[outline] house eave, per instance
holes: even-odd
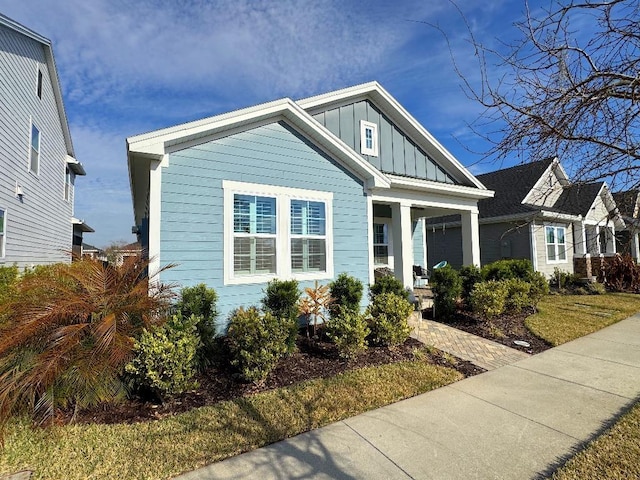
[[[479,188],[431,181],[408,177],[404,177],[387,174],[387,178],[391,181],[391,188],[405,189],[409,190],[429,192],[436,192],[442,194],[474,199],[478,200],[493,197],[496,192],[483,188]]]
[[[73,171],[76,175],[81,176],[85,176],[86,172],[82,164],[77,160],[71,156],[67,155],[65,160],[67,165],[71,171]]]

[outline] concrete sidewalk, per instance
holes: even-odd
[[[292,479],[296,478],[387,479],[518,479],[535,478],[547,472],[582,445],[600,433],[640,396],[640,314],[603,330],[532,357],[407,400],[399,402],[185,474],[180,479]]]

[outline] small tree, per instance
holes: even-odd
[[[317,326],[319,321],[326,322],[327,318],[328,309],[332,301],[328,285],[319,285],[316,280],[315,288],[305,287],[305,296],[299,302],[298,308],[301,315],[305,316],[307,323],[307,336],[309,336],[310,327],[313,326],[313,337],[317,337]]]
[[[181,290],[180,299],[176,305],[177,310],[179,311],[183,318],[188,318],[194,315],[202,319],[195,324],[200,338],[200,343],[198,348],[197,363],[201,369],[211,364],[211,360],[216,347],[216,324],[218,315],[217,304],[218,296],[213,288],[209,288],[203,283],[190,287],[186,287]]]
[[[374,284],[370,286],[369,296],[372,301],[378,295],[386,293],[393,293],[405,299],[409,299],[409,293],[404,286],[401,281],[394,276],[390,275],[386,275],[376,279]]]
[[[449,264],[447,266],[434,270],[432,274],[431,279],[433,285],[432,290],[434,294],[434,303],[436,315],[440,318],[446,319],[451,317],[457,311],[457,301],[462,291],[462,285],[460,277],[457,272]]]
[[[341,273],[336,280],[329,284],[331,297],[333,301],[331,308],[332,315],[339,313],[339,310],[346,309],[355,312],[359,312],[363,291],[363,285],[361,281],[345,273]]]
[[[293,353],[296,349],[296,342],[299,330],[298,317],[298,303],[300,296],[299,283],[295,280],[284,280],[274,279],[269,282],[265,291],[265,295],[262,299],[263,310],[270,313],[276,317],[282,319],[288,332],[288,337],[287,341],[288,349],[288,353]]]

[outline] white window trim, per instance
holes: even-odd
[[[378,152],[378,125],[374,123],[362,120],[361,119],[360,124],[361,154],[366,155],[377,157],[379,153]],[[366,130],[371,128],[372,132],[372,148],[368,148],[366,144]]]
[[[28,149],[27,166],[28,172],[34,175],[39,176],[42,153],[42,132],[40,128],[34,123],[31,117],[29,125],[29,138]],[[37,170],[33,171],[31,168],[32,141],[32,139],[34,126],[37,129],[39,134],[38,139],[38,155]]]
[[[251,183],[222,180],[224,204],[224,285],[232,285],[265,283],[275,278],[282,279],[295,279],[300,281],[333,279],[334,275],[333,252],[333,192],[327,192]],[[233,228],[234,213],[233,208],[235,194],[252,195],[276,198],[277,221],[276,226],[276,272],[268,274],[246,275],[234,275],[233,242],[234,235]],[[326,272],[292,272],[290,255],[291,243],[290,222],[290,206],[291,200],[300,200],[317,201],[325,203]]]
[[[0,238],[0,260],[3,260],[6,256],[6,248],[7,226],[7,209],[1,206],[0,205],[0,209],[4,214],[2,218],[3,226],[2,231],[2,235]]]
[[[374,265],[376,268],[383,267],[387,267],[393,270],[394,268],[393,240],[392,223],[392,219],[387,217],[374,217],[373,222],[376,224],[385,224],[387,227],[387,231],[388,239],[387,237],[388,253],[388,264],[381,264],[375,263],[375,251],[374,254]],[[375,248],[375,237],[373,245]],[[371,228],[373,229],[373,224],[372,224]]]
[[[567,227],[564,225],[555,225],[545,224],[543,229],[545,244],[545,253],[546,259],[548,264],[564,264],[570,261],[568,253],[567,234]],[[546,232],[547,228],[554,228],[556,231],[554,234],[554,238],[556,241],[553,245],[556,246],[555,247],[556,257],[558,257],[559,249],[559,245],[564,245],[565,253],[565,259],[559,259],[553,260],[549,259],[548,250],[548,246],[553,244],[551,244],[547,242],[547,236]],[[564,244],[557,243],[557,231],[561,227],[564,231]]]

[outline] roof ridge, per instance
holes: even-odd
[[[550,158],[535,161],[522,163],[508,167],[498,169],[493,171],[480,174],[476,175],[477,178],[487,175],[491,175],[499,172],[503,172],[512,170],[518,168],[526,167],[547,162],[550,163],[556,158],[554,157],[548,157]]]

